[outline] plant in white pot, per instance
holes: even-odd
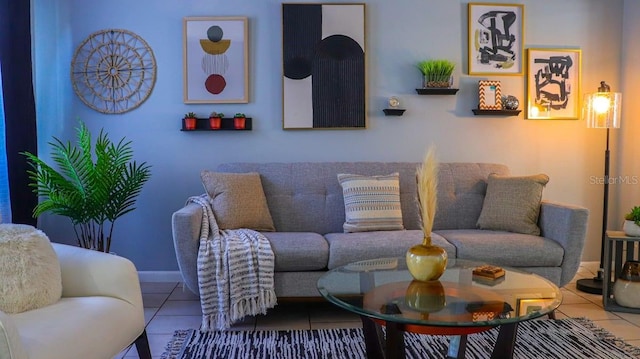
[[[634,206],[629,213],[625,214],[625,221],[623,226],[623,230],[627,236],[640,237],[640,206]]]
[[[35,217],[48,212],[68,217],[72,221],[79,246],[105,252],[110,252],[113,229],[116,220],[123,215],[134,210],[136,199],[150,175],[150,166],[143,162],[139,164],[134,161],[131,143],[123,138],[118,143],[113,143],[102,129],[95,143],[95,151],[92,155],[92,146],[91,135],[85,124],[81,122],[77,132],[77,146],[73,146],[70,142],[64,143],[56,137],[49,143],[53,149],[52,158],[59,170],[55,169],[36,156],[28,152],[23,152],[32,168],[28,173],[31,181],[30,185],[42,199],[33,211]]]

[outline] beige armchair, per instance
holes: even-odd
[[[54,304],[38,309],[16,314],[8,314],[0,311],[0,359],[70,359],[74,358],[93,359],[101,359],[112,358],[135,342],[139,358],[150,359],[151,355],[146,335],[141,292],[136,268],[130,260],[117,256],[61,244],[52,243],[60,261],[62,276],[62,298]]]

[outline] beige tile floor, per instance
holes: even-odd
[[[195,296],[180,283],[141,282],[147,325],[147,332],[153,358],[160,358],[174,331],[178,329],[199,328],[201,316],[200,304]],[[283,303],[269,310],[268,314],[249,318],[233,326],[232,330],[276,330],[299,329],[344,328],[362,327],[358,316],[344,311],[320,300],[321,301],[300,303],[295,302]],[[640,346],[640,314],[633,314],[617,312],[608,312],[603,309],[601,296],[584,293],[576,290],[575,281],[582,278],[593,278],[599,263],[583,263],[573,281],[562,289],[564,300],[556,315],[558,319],[569,317],[585,317],[593,320],[596,324],[633,345]],[[128,359],[137,358],[135,346],[119,354],[118,359]]]

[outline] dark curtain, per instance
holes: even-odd
[[[36,119],[32,75],[30,0],[0,0],[0,60],[2,75],[2,88],[4,100],[6,142],[8,173],[12,218],[12,222],[36,225],[36,220],[32,215],[33,208],[37,205],[37,197],[28,186],[29,180],[26,172],[29,167],[25,157],[19,152],[27,151],[37,154]]]

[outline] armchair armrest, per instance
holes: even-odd
[[[62,297],[107,296],[121,299],[136,307],[143,308],[140,285],[137,271],[133,263],[129,260],[119,256],[73,246],[56,243],[51,243],[58,256],[61,267],[63,293]]]
[[[15,326],[10,316],[4,312],[0,310],[0,358],[7,359],[28,359],[28,356],[24,348],[16,327]]]
[[[559,243],[564,249],[564,258],[561,266],[562,270],[560,282],[560,287],[564,286],[573,279],[579,267],[585,242],[589,211],[584,207],[553,202],[543,201],[541,205],[539,224],[541,231],[541,236],[551,239]]]
[[[203,216],[202,207],[195,203],[190,203],[172,214],[172,232],[176,257],[181,274],[187,287],[195,294],[199,294],[199,290],[197,276],[197,260]]]

